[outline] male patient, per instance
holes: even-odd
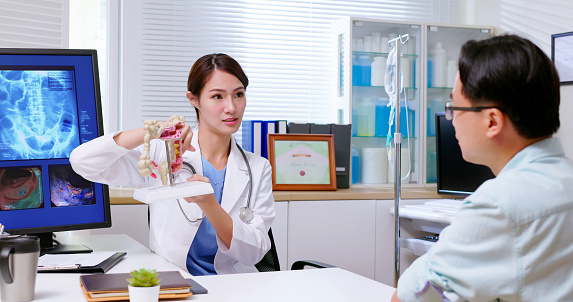
[[[400,277],[397,288],[397,297],[402,301],[492,301],[573,301],[573,162],[565,156],[560,141],[552,136],[559,129],[560,82],[553,63],[539,48],[526,39],[513,35],[503,35],[480,41],[469,41],[462,47],[459,62],[459,73],[451,95],[452,101],[446,104],[446,117],[453,119],[456,135],[465,161],[488,166],[496,176],[479,187],[476,192],[467,198],[451,225],[443,230],[437,243],[423,256],[417,259]],[[392,301],[398,301],[395,294]]]

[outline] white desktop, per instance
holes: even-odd
[[[84,244],[97,252],[104,251],[127,251],[127,256],[106,273],[123,273],[143,267],[152,268],[162,271],[179,271],[186,278],[191,278],[200,284],[208,290],[208,294],[194,295],[186,299],[178,299],[172,301],[185,301],[189,300],[206,301],[389,301],[394,292],[394,288],[339,268],[311,269],[296,271],[289,271],[210,276],[193,276],[168,262],[128,236],[120,234],[114,235],[83,235],[58,238],[63,243]],[[85,301],[79,282],[79,274],[64,274],[40,273],[37,277],[34,301],[47,302]]]

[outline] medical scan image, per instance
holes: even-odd
[[[72,150],[79,145],[79,131],[74,74],[74,70],[10,70],[18,67],[0,65],[0,118],[0,160],[13,160],[63,158],[68,158]]]
[[[43,207],[43,198],[41,178],[41,170],[38,168],[22,167],[24,168],[8,168],[0,169],[0,210],[7,210],[28,209]]]
[[[59,165],[57,166],[51,166],[49,174],[50,190],[52,206],[59,207],[69,206],[88,205],[95,203],[93,183],[85,179],[73,171],[70,165]]]

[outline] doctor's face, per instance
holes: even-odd
[[[210,132],[222,134],[232,134],[239,130],[246,105],[246,101],[245,88],[239,79],[232,74],[219,70],[215,70],[210,78],[201,91],[199,99],[191,95],[190,98],[191,103],[198,109],[200,116],[200,122],[201,128],[206,127]]]

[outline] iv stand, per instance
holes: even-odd
[[[400,120],[401,122],[400,114],[401,76],[401,45],[407,43],[409,39],[409,34],[401,35],[389,41],[390,46],[395,42],[396,52],[396,90],[397,94],[395,120],[396,124],[394,136],[395,148],[394,176],[395,178],[394,184],[395,200],[394,204],[395,248],[395,266],[394,285],[396,288],[400,274],[400,245],[399,241],[400,237],[399,231],[400,233],[399,209],[401,197],[401,137]]]

